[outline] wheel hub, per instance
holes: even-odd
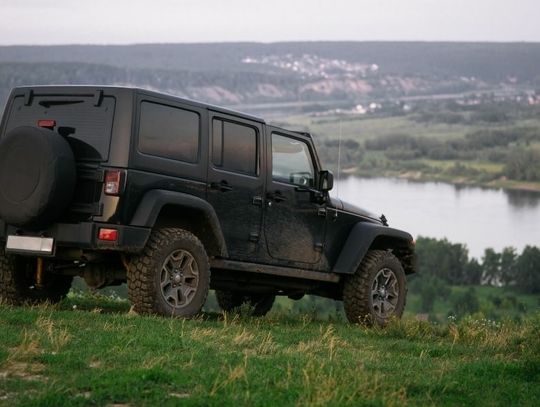
[[[177,309],[186,307],[193,299],[197,290],[199,279],[198,265],[191,253],[183,249],[179,249],[171,253],[166,259],[162,266],[160,279],[161,283],[161,294],[164,300],[172,307]]]
[[[379,290],[379,297],[383,299],[387,299],[388,298],[388,294],[385,286],[382,286]]]
[[[182,282],[182,277],[180,273],[175,273],[173,279],[174,283],[179,284]]]
[[[398,281],[395,273],[390,268],[383,268],[377,272],[373,280],[371,293],[373,294],[371,299],[373,312],[379,317],[383,319],[389,318],[393,315],[399,299],[399,294]]]

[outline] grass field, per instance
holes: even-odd
[[[322,118],[298,115],[279,119],[279,123],[286,123],[291,129],[308,130],[317,138],[338,138],[340,134],[343,139],[353,139],[358,141],[398,134],[407,134],[412,136],[429,137],[435,137],[442,140],[461,138],[468,134],[479,130],[492,129],[502,130],[512,128],[516,126],[525,127],[540,127],[540,119],[528,119],[499,124],[475,123],[460,123],[456,124],[434,123],[423,123],[412,120],[410,115],[393,116],[329,116]]]
[[[468,319],[443,325],[435,325],[407,318],[384,329],[368,329],[335,321],[321,321],[306,315],[293,315],[275,312],[261,319],[225,314],[206,314],[198,319],[189,321],[132,315],[126,301],[73,295],[55,307],[14,308],[0,305],[0,402],[4,405],[220,405],[476,405],[540,405],[540,314],[532,315],[519,323]]]

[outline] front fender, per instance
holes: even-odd
[[[399,230],[376,224],[364,222],[360,222],[354,225],[331,272],[342,274],[352,274],[357,270],[369,249],[391,249],[410,248],[413,244],[413,238],[409,233]]]

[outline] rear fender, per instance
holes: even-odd
[[[145,194],[136,211],[131,222],[132,226],[154,227],[159,221],[160,214],[165,207],[175,209],[175,213],[180,223],[182,220],[182,209],[190,213],[194,211],[203,215],[205,232],[203,236],[198,236],[204,243],[209,238],[208,233],[212,235],[216,254],[222,257],[228,257],[225,240],[220,225],[218,218],[213,208],[207,201],[192,195],[178,192],[163,190],[151,190]]]

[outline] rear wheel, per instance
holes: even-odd
[[[136,312],[144,314],[157,314],[166,316],[191,317],[199,313],[206,300],[210,282],[210,269],[206,252],[202,244],[196,236],[185,230],[174,228],[166,228],[153,231],[142,254],[132,258],[129,265],[128,278],[128,294]]]
[[[216,290],[216,296],[218,304],[223,311],[232,312],[237,311],[242,305],[246,304],[252,307],[252,316],[260,317],[266,315],[271,309],[275,300],[275,295],[269,294],[247,294],[243,292],[229,291]]]
[[[353,323],[363,323],[369,325],[375,324],[383,326],[392,319],[401,317],[405,306],[407,289],[404,270],[399,260],[390,251],[372,250],[367,253],[356,273],[348,278],[345,282],[343,292],[344,307],[348,320]]]
[[[42,286],[38,286],[36,279],[36,258],[0,254],[0,297],[9,304],[14,305],[19,305],[27,303],[33,304],[45,302],[56,303],[63,299],[70,290],[73,278],[72,276],[44,273]]]

